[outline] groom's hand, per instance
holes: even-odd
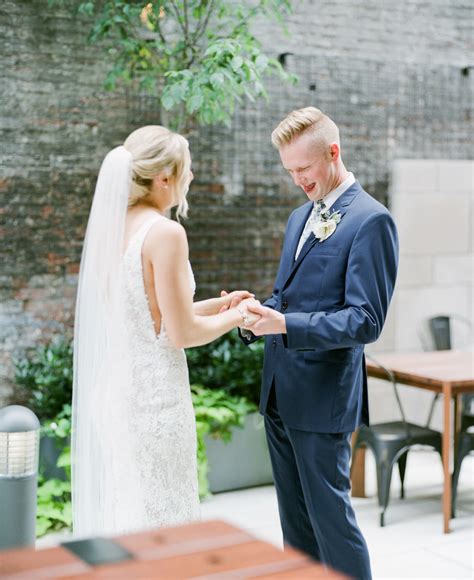
[[[262,306],[259,302],[254,300],[246,302],[246,307],[249,314],[259,315],[260,317],[256,322],[245,326],[246,330],[251,330],[255,336],[259,336],[271,334],[286,334],[286,321],[284,315],[273,309]]]
[[[220,309],[219,313],[223,312],[229,309],[237,306],[244,300],[250,298],[254,298],[255,295],[245,290],[237,290],[229,293],[223,289],[220,294],[221,298],[224,298],[224,303]]]

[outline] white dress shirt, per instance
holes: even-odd
[[[355,177],[350,171],[348,176],[341,184],[326,195],[322,200],[324,202],[325,210],[328,210],[347,189],[355,183]],[[319,216],[314,220],[314,209],[310,214],[310,215],[306,223],[299,241],[295,257],[295,261],[296,261],[303,246],[306,240],[309,236],[313,227],[321,220]],[[314,208],[316,208],[316,200],[314,203]],[[309,222],[314,221],[314,224]]]

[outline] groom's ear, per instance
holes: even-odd
[[[339,159],[340,155],[340,149],[337,143],[332,143],[330,146],[330,156],[332,161],[336,161]]]

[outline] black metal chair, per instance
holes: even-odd
[[[472,341],[472,332],[473,328],[470,320],[462,316],[453,314],[449,315],[439,315],[427,319],[425,328],[428,332],[429,336],[420,329],[419,336],[425,350],[452,350],[452,321],[456,324],[458,331],[463,327],[464,331],[464,346],[469,346]],[[454,468],[452,478],[452,504],[451,509],[452,517],[455,517],[455,510],[457,495],[457,488],[462,461],[474,448],[474,414],[474,395],[465,393],[462,397],[461,425],[454,457]],[[439,394],[436,394],[432,401],[427,420],[427,427],[430,423]]]
[[[471,340],[472,330],[472,324],[468,319],[459,315],[439,315],[427,319],[426,324],[431,340],[431,345],[426,342],[426,333],[424,336],[423,331],[419,331],[419,337],[425,350],[451,350],[452,346],[452,321],[460,322],[466,331],[466,343]],[[431,405],[428,414],[426,426],[430,426],[436,404],[439,398],[440,394],[436,393],[433,397]],[[470,395],[463,395],[463,409],[466,405],[464,402],[465,397]]]
[[[392,473],[395,462],[398,463],[401,485],[400,498],[405,498],[404,482],[408,452],[414,445],[423,445],[432,447],[439,453],[442,463],[442,440],[441,433],[428,427],[407,422],[402,405],[395,378],[392,372],[386,368],[372,357],[366,354],[367,358],[384,370],[391,382],[396,401],[402,420],[376,424],[369,427],[362,425],[357,434],[354,449],[354,458],[359,447],[370,447],[375,457],[377,477],[378,502],[380,509],[380,527],[385,526],[385,514],[389,501]]]

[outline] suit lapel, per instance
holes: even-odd
[[[313,206],[311,203],[309,211],[304,213],[305,217],[298,227],[297,232],[291,244],[291,262],[290,267],[287,272],[287,278],[284,285],[285,286],[310,250],[316,243],[320,244],[325,242],[319,242],[312,232],[301,249],[301,250],[297,260],[295,262],[294,258],[300,237]],[[361,190],[362,188],[357,180],[353,185],[348,188],[336,201],[330,208],[330,213],[339,211],[341,215],[341,222],[337,225],[340,227],[343,217],[348,210],[349,206]]]

